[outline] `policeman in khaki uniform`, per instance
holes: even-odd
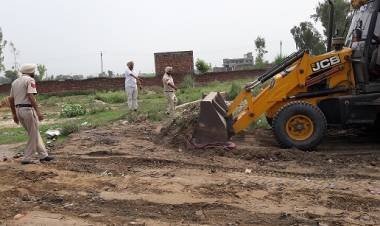
[[[172,76],[173,72],[173,68],[168,66],[168,67],[165,68],[165,73],[163,77],[163,79],[164,93],[166,97],[168,102],[167,107],[167,111],[166,113],[171,116],[174,116],[175,114],[175,109],[177,102],[177,98],[175,94],[178,88],[175,86],[174,81]]]
[[[43,120],[43,117],[38,107],[37,101],[34,96],[37,94],[36,85],[34,78],[37,66],[34,64],[26,64],[21,67],[21,71],[22,75],[12,83],[9,101],[13,116],[14,122],[23,126],[27,132],[29,139],[21,164],[32,164],[40,162],[52,161],[54,158],[48,155],[47,151],[44,144],[39,131],[39,122]]]

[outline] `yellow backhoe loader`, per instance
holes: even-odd
[[[227,142],[234,135],[246,129],[249,125],[265,115],[272,127],[275,137],[282,148],[290,148],[294,147],[303,150],[311,150],[317,147],[323,139],[329,126],[347,127],[379,124],[380,114],[380,0],[352,0],[352,6],[354,10],[351,24],[346,38],[333,38],[333,29],[334,3],[330,0],[331,9],[330,18],[330,34],[328,40],[328,52],[322,55],[312,57],[307,50],[301,50],[289,56],[280,64],[275,66],[252,82],[246,85],[243,90],[229,106],[218,93],[211,93],[202,100],[199,119],[193,135],[193,142],[197,144],[207,144]],[[252,93],[258,87],[264,87],[257,96]]]

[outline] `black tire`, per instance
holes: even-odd
[[[304,151],[310,151],[316,148],[320,144],[324,137],[327,131],[327,122],[325,117],[322,111],[317,107],[310,104],[306,102],[300,101],[292,102],[282,107],[276,114],[273,120],[272,128],[276,139],[282,148],[292,148],[294,147]],[[309,129],[310,133],[305,140],[296,140],[291,137],[288,133],[289,129],[287,127],[290,120],[294,117],[298,117],[299,116],[304,117],[310,119],[313,127],[312,129]],[[307,123],[310,125],[311,123]]]

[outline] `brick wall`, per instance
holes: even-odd
[[[156,75],[163,75],[164,73],[165,67],[170,66],[174,67],[174,74],[179,75],[189,74],[193,74],[194,70],[194,66],[193,51],[183,51],[181,52],[172,52],[156,53],[154,54],[155,62],[155,67]]]
[[[124,78],[96,78],[92,79],[82,80],[58,81],[45,81],[37,83],[37,88],[40,93],[61,93],[65,92],[88,91],[115,90],[120,90],[124,89]],[[214,73],[209,73],[201,75],[196,75],[194,76],[197,83],[204,84],[215,81],[227,81],[232,80],[249,78],[253,79],[264,72],[264,70],[249,70],[245,71],[222,72]],[[156,76],[158,77],[144,79],[144,86],[162,86],[162,76]],[[4,94],[8,94],[10,91],[10,87],[9,83],[4,85],[0,85],[0,93]],[[185,76],[186,75],[175,75],[174,78],[176,84],[180,84]]]

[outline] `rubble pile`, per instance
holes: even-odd
[[[189,142],[190,141],[199,116],[200,107],[199,103],[195,103],[186,106],[186,107],[180,109],[177,113],[178,113],[176,117],[170,120],[163,124],[158,137],[158,141],[159,143],[171,146],[176,147],[188,148]]]

